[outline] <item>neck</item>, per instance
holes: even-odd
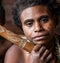
[[[55,51],[55,47],[56,43],[55,45],[56,39],[54,37],[52,40],[48,42],[48,47],[46,44],[46,48],[52,52]]]

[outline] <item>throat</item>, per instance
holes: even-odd
[[[56,39],[54,38],[46,44],[45,47],[52,52],[56,51],[55,50],[56,43]],[[48,44],[48,45],[47,46],[47,44]]]

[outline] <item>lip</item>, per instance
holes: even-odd
[[[45,35],[40,35],[33,37],[33,41],[38,41],[43,40],[47,38],[48,34],[43,34]]]

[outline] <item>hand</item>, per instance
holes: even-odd
[[[28,59],[28,63],[55,63],[53,62],[49,61],[53,58],[52,53],[50,53],[48,49],[47,49],[43,46],[38,45],[36,46],[35,46],[30,55]]]

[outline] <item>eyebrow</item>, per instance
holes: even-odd
[[[46,15],[43,15],[39,17],[38,20],[41,20],[43,18],[48,18],[50,16]]]
[[[48,18],[50,16],[46,15],[41,15],[43,16],[38,17],[38,21],[42,19],[43,18]],[[32,22],[35,21],[31,18],[32,19],[28,19],[24,21],[24,25],[25,24],[28,22]]]

